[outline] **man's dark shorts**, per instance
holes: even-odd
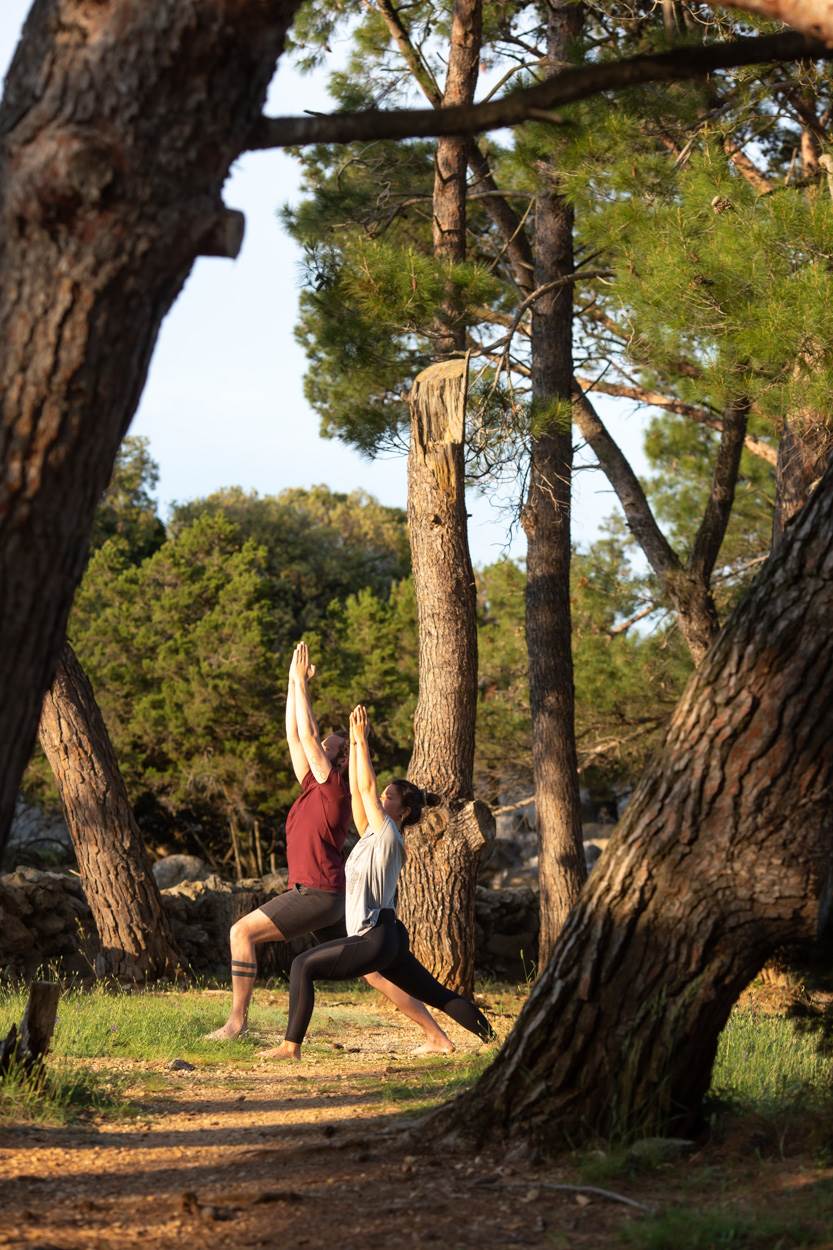
[[[345,895],[297,884],[288,890],[265,903],[259,910],[265,913],[287,941],[313,932],[321,940],[330,940],[335,937],[344,935]]]

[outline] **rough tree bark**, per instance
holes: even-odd
[[[67,824],[74,845],[82,883],[102,945],[96,961],[96,974],[139,983],[174,974],[181,964],[142,837],[135,820],[114,751],[91,686],[71,647],[66,643],[54,679],[44,701],[39,730],[40,743],[56,779]]]
[[[672,721],[663,750],[646,773],[504,1048],[485,1077],[430,1127],[435,1147],[437,1131],[473,1131],[479,1138],[517,1138],[543,1149],[591,1132],[695,1131],[709,1082],[718,1036],[739,993],[778,947],[812,939],[828,925],[831,901],[830,795],[833,784],[833,530],[833,467],[824,479],[692,678]]]
[[[472,800],[477,683],[477,652],[475,582],[468,546],[464,488],[463,444],[468,361],[464,359],[435,364],[416,378],[411,394],[412,417],[408,483],[408,516],[419,633],[419,697],[415,715],[414,744],[408,776],[416,784],[439,795],[443,806],[427,810],[425,820],[408,830],[408,855],[402,877],[399,906],[418,958],[444,983],[471,994],[474,978],[475,888],[479,855],[494,827],[486,806]]]
[[[408,477],[408,518],[419,632],[419,694],[414,723],[414,744],[408,775],[417,785],[440,796],[443,806],[430,810],[421,824],[408,830],[408,853],[400,891],[400,910],[418,958],[445,984],[471,995],[474,983],[475,892],[479,855],[493,827],[486,805],[472,802],[477,685],[476,585],[468,546],[464,454],[467,359],[433,365],[415,380],[411,395],[411,431]],[[470,143],[464,138],[448,137],[437,142],[433,199],[433,255],[453,264],[466,256],[466,173]],[[477,81],[481,36],[481,0],[455,0],[443,106],[472,102]],[[436,352],[441,357],[465,349],[465,325],[451,287],[435,326]]]
[[[539,968],[545,965],[558,934],[587,877],[582,844],[579,785],[574,732],[574,693],[570,596],[570,513],[573,446],[570,407],[572,380],[573,287],[569,281],[537,299],[532,307],[531,348],[533,422],[528,492],[521,519],[527,540],[526,627],[539,862],[540,911]],[[559,192],[556,170],[544,170],[547,185],[538,192],[534,213],[534,290],[574,272],[572,208]],[[548,70],[554,75],[566,62],[570,44],[581,31],[582,13],[578,4],[554,4],[548,8]]]
[[[0,658],[0,846],[5,842],[20,778],[33,744],[42,702],[63,644],[70,601],[83,569],[93,512],[111,474],[116,452],[138,402],[160,324],[198,255],[235,256],[241,242],[242,218],[225,210],[220,193],[231,162],[250,144],[295,3],[291,0],[197,0],[186,5],[174,0],[116,0],[92,5],[85,0],[35,0],[5,84],[0,120],[0,614],[4,626]]]

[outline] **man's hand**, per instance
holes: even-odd
[[[315,674],[315,666],[309,663],[309,648],[305,642],[301,642],[295,647],[289,673],[290,679],[303,683],[312,680]]]

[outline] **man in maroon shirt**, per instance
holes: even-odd
[[[230,933],[233,1004],[227,1023],[208,1037],[218,1040],[233,1039],[244,1033],[257,970],[254,948],[263,942],[287,940],[312,932],[330,938],[344,933],[345,883],[343,848],[351,818],[351,799],[345,775],[349,757],[348,735],[334,732],[321,739],[312,711],[308,682],[314,674],[305,642],[296,648],[290,668],[286,705],[286,732],[292,764],[301,792],[287,815],[286,832],[289,889],[233,924]],[[454,1047],[423,1004],[386,980],[380,972],[365,977],[423,1030],[426,1040],[422,1051],[448,1051]]]

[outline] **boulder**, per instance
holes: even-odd
[[[172,854],[161,858],[154,863],[152,867],[153,876],[160,889],[170,888],[182,882],[201,881],[212,875],[212,871],[204,861],[196,856],[185,854]]]
[[[539,904],[537,892],[526,885],[494,890],[479,885],[476,890],[475,908],[477,929],[476,946],[476,962],[479,973],[501,978],[525,979],[537,958],[539,922]]]

